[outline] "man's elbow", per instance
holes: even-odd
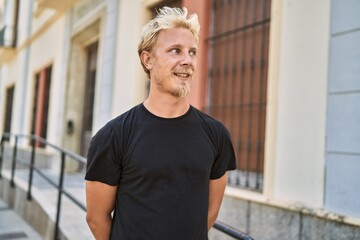
[[[219,210],[214,210],[209,213],[210,219],[212,219],[214,222],[217,218],[219,213]]]
[[[94,214],[87,213],[86,216],[86,221],[88,225],[92,232],[96,231],[96,230],[98,227],[100,222],[99,219],[96,218],[96,216],[94,216]]]
[[[93,225],[94,223],[94,219],[92,215],[88,213],[86,215],[86,221],[89,226]]]
[[[212,210],[214,211],[209,211],[208,216],[208,230],[210,230],[214,224],[218,216],[219,211],[217,210]]]
[[[89,227],[95,238],[95,239],[100,240],[104,240],[109,239],[111,227],[111,222],[112,220],[111,215],[105,215],[97,213],[87,212],[86,217],[86,221]]]

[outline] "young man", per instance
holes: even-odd
[[[208,231],[214,223],[220,207],[226,183],[226,171],[235,168],[235,157],[228,131],[221,123],[191,106],[185,97],[190,92],[190,85],[196,69],[196,61],[199,26],[197,15],[187,16],[187,9],[165,8],[161,9],[159,14],[144,27],[138,51],[142,65],[150,80],[150,89],[149,96],[144,102],[106,124],[93,138],[89,150],[86,178],[87,221],[96,239],[137,240],[208,240]]]

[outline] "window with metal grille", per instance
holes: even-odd
[[[180,8],[182,7],[182,0],[165,0],[163,1],[151,8],[151,9],[153,15],[153,19],[156,16],[159,9],[165,6],[171,7],[175,7]]]
[[[266,101],[268,54],[271,0],[212,0],[211,36],[208,38],[210,51],[209,66],[209,96],[206,108],[209,114],[222,121],[229,130],[231,135],[237,160],[237,170],[229,172],[229,184],[238,187],[262,191],[263,183],[264,153],[265,127]]]

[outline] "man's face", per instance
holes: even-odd
[[[153,84],[159,92],[170,94],[176,97],[184,97],[189,93],[192,80],[196,69],[197,51],[197,42],[194,36],[189,30],[182,28],[172,28],[170,29],[162,30],[159,34],[155,45],[150,54],[150,61],[151,65],[150,72],[151,84]]]

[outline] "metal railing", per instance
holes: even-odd
[[[217,220],[214,225],[213,228],[214,228],[238,240],[254,240],[253,238],[245,233],[242,232],[237,229],[234,228],[228,225]]]
[[[14,179],[16,167],[16,164],[20,164],[29,167],[29,174],[27,196],[27,200],[32,200],[32,190],[34,171],[38,174],[51,185],[58,189],[57,204],[55,226],[54,239],[59,239],[59,227],[61,208],[62,196],[65,195],[69,199],[81,209],[86,211],[85,205],[64,189],[63,185],[64,179],[65,161],[67,157],[84,164],[86,163],[86,159],[74,153],[65,150],[57,146],[47,142],[46,140],[40,137],[34,135],[16,134],[4,133],[1,139],[0,151],[0,178],[2,178],[2,169],[4,157],[4,145],[5,141],[10,142],[12,136],[14,139],[14,143],[13,152],[11,158],[11,167],[10,184],[13,188],[15,186]],[[44,173],[39,168],[35,167],[36,146],[36,142],[41,143],[52,148],[61,154],[61,160],[60,173],[58,183],[55,182],[51,179]],[[31,148],[31,152],[30,163],[24,160],[17,157],[18,149],[18,143],[20,138],[24,138],[30,140]]]
[[[2,170],[4,158],[4,144],[11,141],[11,137],[15,137],[13,151],[11,158],[11,169],[10,184],[13,188],[15,185],[14,178],[15,176],[16,164],[21,164],[29,167],[29,172],[27,196],[27,200],[32,200],[32,195],[31,190],[33,182],[34,171],[38,174],[50,184],[58,190],[56,217],[55,226],[54,239],[59,239],[59,232],[60,234],[59,226],[61,209],[62,195],[64,195],[80,208],[84,211],[86,211],[86,206],[71,194],[65,190],[63,184],[64,180],[65,164],[66,157],[68,157],[83,164],[86,164],[86,159],[79,155],[66,150],[48,142],[43,138],[33,135],[3,133],[0,145],[0,180],[2,177]],[[61,162],[59,179],[58,183],[55,182],[43,173],[40,169],[35,166],[36,146],[36,142],[41,143],[45,146],[49,146],[61,154]],[[219,221],[216,221],[213,227],[218,230],[238,240],[252,240],[253,238],[238,230]],[[17,158],[19,138],[24,138],[30,140],[31,148],[30,162]]]

